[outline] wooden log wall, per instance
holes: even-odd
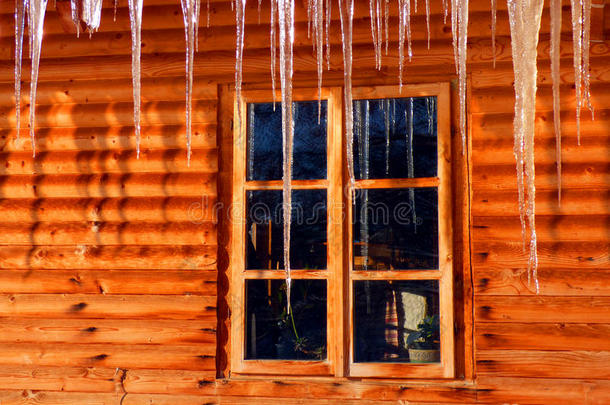
[[[24,61],[21,141],[16,141],[13,90],[13,2],[0,1],[0,295],[0,404],[138,404],[265,403],[298,404],[439,403],[610,404],[610,152],[610,40],[610,12],[600,16],[590,57],[595,122],[583,111],[581,147],[576,145],[569,2],[564,0],[562,58],[563,200],[557,205],[548,36],[548,9],[544,12],[539,54],[539,91],[536,121],[537,203],[541,293],[537,296],[527,281],[521,242],[512,141],[513,81],[507,7],[498,1],[497,66],[492,68],[489,1],[471,0],[468,53],[470,154],[466,155],[470,180],[458,178],[457,188],[468,190],[470,257],[461,258],[466,270],[458,269],[456,315],[463,327],[457,358],[460,378],[452,381],[389,381],[337,379],[230,379],[227,358],[227,274],[230,238],[216,204],[230,201],[232,85],[234,76],[234,15],[229,1],[210,2],[210,28],[206,28],[206,1],[202,2],[199,52],[195,60],[193,157],[189,168],[186,163],[184,113],[184,33],[178,0],[145,0],[142,56],[142,154],[137,161],[133,136],[129,22],[126,1],[120,0],[116,23],[112,17],[112,1],[106,1],[100,30],[91,37],[66,33],[52,2],[48,6],[37,103],[37,157],[33,159],[27,133],[29,60]],[[423,3],[413,18],[413,61],[405,69],[406,83],[455,81],[450,24],[443,24],[441,1],[431,3],[431,48],[427,49]],[[397,9],[392,4],[391,44],[381,70],[376,72],[367,2],[357,1],[354,28],[354,84],[397,84]],[[269,2],[263,1],[259,26],[256,0],[247,4],[244,86],[270,89],[268,36]],[[315,59],[307,34],[306,16],[299,1],[295,50],[295,86],[316,86]],[[333,12],[331,72],[325,70],[325,85],[342,85],[342,62],[337,8]]]

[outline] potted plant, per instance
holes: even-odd
[[[437,315],[426,316],[421,323],[418,324],[418,330],[409,334],[407,340],[407,344],[410,362],[417,363],[432,363],[440,361],[440,332],[439,319]]]

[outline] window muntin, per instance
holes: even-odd
[[[326,193],[327,267],[305,264],[298,270],[291,253],[293,287],[296,280],[322,280],[327,284],[326,359],[317,360],[300,355],[288,356],[277,348],[270,360],[254,359],[248,341],[252,334],[251,310],[246,306],[246,284],[253,280],[261,280],[263,285],[281,285],[284,275],[281,257],[277,256],[270,265],[245,266],[249,224],[234,225],[234,248],[232,339],[232,370],[237,373],[256,374],[362,376],[401,378],[433,378],[453,376],[453,321],[451,263],[451,206],[449,182],[450,145],[449,130],[449,94],[447,85],[425,85],[403,88],[399,98],[397,88],[370,88],[354,89],[354,96],[369,120],[368,134],[354,133],[356,188],[354,193],[343,193],[347,180],[341,129],[341,89],[325,89],[326,125],[326,178],[293,178],[293,199],[298,190],[317,189]],[[378,298],[392,295],[395,301],[415,301],[426,308],[426,314],[437,314],[440,321],[440,361],[424,364],[409,362],[407,352],[396,345],[394,353],[367,353],[362,343],[380,336],[362,334],[368,323],[380,322],[362,306],[371,285],[378,296],[367,298],[387,303],[388,299]],[[369,199],[395,195],[393,206],[408,218],[413,205],[422,209],[409,222],[388,224],[389,231],[376,236],[373,224],[369,223],[368,238],[362,238],[356,225],[362,218],[355,211],[359,198],[367,194]],[[247,120],[242,120],[236,139],[243,138],[235,145],[234,202],[246,204],[246,193],[254,190],[281,190],[280,175],[252,176],[246,156]],[[317,91],[296,91],[299,98],[310,102],[314,128],[317,121]],[[379,124],[380,114],[393,105],[397,112],[393,130]],[[405,340],[406,323],[390,316],[386,319],[395,323],[388,328],[397,332],[386,335],[397,343],[400,329]],[[248,103],[269,100],[261,92],[245,92],[241,110],[246,112]],[[369,251],[373,251],[378,259],[374,266],[359,259],[365,241]],[[410,103],[413,107],[413,136],[407,140],[402,129],[408,126]],[[414,153],[411,168],[406,154],[404,160],[396,145],[409,146]],[[390,162],[379,165],[375,156],[386,153],[388,138],[390,142]],[[416,111],[435,109],[438,113],[430,120]],[[274,233],[281,232],[281,214],[278,222],[268,222]],[[278,149],[281,154],[281,131],[277,125]],[[421,312],[411,311],[410,321],[422,316]],[[364,152],[368,149],[368,160],[361,158],[359,148]],[[401,199],[411,206],[396,208]],[[298,151],[295,131],[295,166]],[[281,172],[281,155],[275,170]],[[248,146],[248,156],[261,156],[253,153]],[[368,113],[362,106],[368,105]]]

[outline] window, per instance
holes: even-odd
[[[322,103],[318,104],[316,90],[295,90],[291,254],[292,281],[291,296],[292,312],[287,314],[283,264],[281,111],[272,104],[268,92],[242,92],[240,126],[235,128],[232,214],[231,329],[231,370],[238,374],[311,375],[406,378],[453,378],[454,366],[450,161],[449,87],[445,84],[405,86],[400,94],[396,87],[354,88],[354,190],[350,193],[342,127],[342,89],[323,89]]]

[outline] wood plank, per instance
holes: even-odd
[[[176,246],[159,245],[137,246],[89,246],[73,244],[66,246],[13,246],[0,248],[0,268],[5,269],[146,269],[176,269],[211,270],[215,268],[216,260],[216,246],[212,245]]]
[[[562,166],[562,188],[568,188],[591,189],[610,188],[610,173],[607,162],[600,163],[593,162],[589,163],[567,163]],[[488,189],[497,190],[516,189],[516,184],[515,165],[495,165],[473,166],[473,188],[481,190]],[[556,189],[556,169],[555,164],[537,164],[535,181],[537,190],[552,189]]]
[[[610,297],[565,297],[531,296],[477,296],[475,300],[475,316],[477,321],[509,323],[514,322],[566,323],[610,323],[610,313],[608,309],[610,302]]]
[[[113,392],[120,383],[121,372],[115,368],[89,367],[75,367],[67,366],[63,367],[35,366],[21,364],[16,366],[4,365],[0,368],[0,386],[14,389],[31,390],[47,390],[51,391],[86,392],[90,393],[101,392]]]
[[[215,316],[215,310],[216,296],[184,295],[177,296],[157,295],[118,295],[58,294],[0,294],[0,316],[5,317],[38,318],[76,318],[133,319],[208,319]]]
[[[161,271],[151,270],[73,270],[17,270],[3,269],[0,273],[0,293],[12,294],[40,294],[44,293],[67,294],[96,294],[102,290],[107,294],[129,295],[134,294],[174,295],[189,294],[215,296],[217,275],[214,270],[197,271],[193,270],[165,270]]]
[[[216,192],[216,176],[212,174],[188,173],[115,173],[109,174],[36,175],[10,176],[0,176],[0,196],[15,198],[79,197],[83,198],[130,197],[187,196],[199,196],[203,195],[214,196]]]
[[[0,342],[9,344],[14,343],[36,343],[45,345],[51,343],[80,343],[111,344],[116,346],[123,345],[171,345],[214,344],[216,340],[215,319],[190,321],[161,320],[157,319],[129,320],[95,319],[36,319],[2,318],[0,322]]]
[[[610,215],[610,188],[589,190],[576,188],[563,188],[562,193],[561,205],[557,204],[557,190],[536,190],[536,215],[554,215],[558,216],[571,215],[594,215],[605,216]],[[519,214],[518,205],[518,196],[516,190],[487,190],[473,189],[472,216],[514,216]]]
[[[608,243],[600,242],[538,242],[538,259],[540,268],[551,267],[578,269],[584,268],[595,269],[610,269],[610,248]],[[480,241],[473,244],[473,265],[482,268],[496,268],[500,267],[511,268],[527,268],[528,253],[523,249],[523,242],[486,242]]]
[[[539,268],[538,273],[540,289],[539,295],[560,296],[610,296],[610,274],[609,270],[582,268],[574,269],[552,268]],[[527,284],[527,273],[526,269],[494,268],[483,268],[475,270],[474,279],[474,287],[476,295],[536,295],[535,286]]]
[[[563,378],[574,379],[587,379],[594,375],[596,379],[610,379],[610,370],[608,366],[610,359],[610,352],[578,351],[529,351],[507,350],[479,350],[477,354],[477,370],[479,375],[485,375],[509,377]]]
[[[606,242],[610,243],[610,216],[589,215],[567,216],[550,216],[536,215],[536,225],[537,241],[542,242]],[[519,217],[492,217],[474,217],[472,223],[472,237],[474,241],[522,241],[521,223]]]
[[[36,107],[36,128],[61,127],[77,127],[81,128],[94,127],[124,126],[133,124],[133,102],[114,102],[110,103],[90,104],[59,104]],[[141,125],[185,125],[185,103],[181,101],[155,101],[141,103]],[[208,100],[193,100],[192,123],[208,123],[215,122],[216,116],[216,108],[215,103]],[[10,129],[16,127],[14,107],[0,107],[0,128]],[[27,128],[29,123],[29,108],[23,105],[21,113],[21,124],[23,128]],[[142,133],[144,139],[147,133]]]
[[[199,224],[210,221],[215,223],[219,218],[219,211],[222,207],[221,203],[217,202],[214,196],[203,195],[192,197],[141,197],[119,198],[48,198],[28,199],[0,198],[0,216],[3,224],[27,224],[31,226],[40,222],[51,222],[55,224],[70,222],[155,222],[174,223],[189,222],[195,224]]]
[[[4,224],[0,222],[0,245],[8,246],[15,245],[37,245],[64,246],[78,243],[79,246],[127,245],[194,245],[198,244],[209,245],[216,245],[216,233],[215,224],[208,222],[197,223],[189,222],[158,223],[144,222],[122,222],[118,223],[95,221],[91,222],[67,222],[60,224],[55,223],[39,222],[30,225],[26,224]]]
[[[478,350],[502,349],[507,350],[545,350],[610,351],[610,342],[608,338],[610,331],[610,324],[566,323],[499,323],[477,322],[475,329],[476,346]]]
[[[142,150],[139,159],[135,150],[76,151],[62,152],[42,152],[33,157],[31,151],[7,153],[0,153],[0,175],[29,175],[33,174],[44,175],[73,174],[124,173],[167,172],[184,172],[215,173],[217,169],[217,149],[192,149],[191,163],[187,163],[187,150],[169,148],[164,150]]]
[[[88,366],[114,368],[173,368],[191,370],[213,370],[214,362],[215,344],[204,344],[176,346],[172,345],[118,345],[95,344],[18,343],[8,344],[4,343],[0,356],[0,364],[13,365],[25,364],[48,366]]]
[[[136,143],[133,126],[123,126],[125,127],[53,128],[36,128],[36,142],[37,154],[53,151],[84,151],[131,150],[136,149]],[[181,125],[165,125],[163,126],[141,126],[141,132],[146,135],[141,139],[141,153],[149,149],[182,149],[186,155],[186,127]],[[12,129],[0,129],[0,150],[7,152],[31,152],[28,128],[22,128],[20,132],[20,140],[16,140],[16,131]],[[192,127],[192,137],[191,144],[193,149],[201,149],[214,148],[216,144],[216,122],[203,124],[194,123]]]

